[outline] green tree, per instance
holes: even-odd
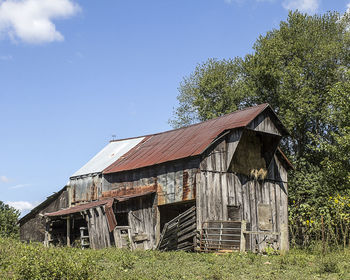
[[[348,19],[347,15],[342,17],[336,13],[328,13],[324,15],[309,16],[298,12],[290,12],[287,21],[282,21],[279,27],[258,38],[253,47],[254,53],[248,55],[243,59],[239,58],[224,60],[211,59],[197,66],[192,74],[185,78],[180,85],[178,99],[179,105],[174,112],[173,126],[177,127],[216,117],[246,106],[267,102],[274,108],[292,136],[284,147],[290,156],[299,158],[312,153],[315,143],[314,135],[324,136],[328,134],[327,113],[329,102],[330,89],[339,82],[343,81],[343,72],[349,65],[350,59],[349,44]],[[313,154],[312,158],[318,163],[319,159]]]
[[[0,201],[0,237],[17,237],[19,229],[17,224],[19,215],[20,215],[20,212],[14,208]]]
[[[254,103],[268,102],[277,112],[291,134],[290,142],[283,148],[290,154],[297,158],[306,157],[309,162],[319,162],[319,152],[314,153],[315,143],[314,136],[324,137],[329,134],[329,129],[334,129],[328,125],[327,115],[330,99],[330,90],[339,82],[343,82],[345,69],[349,66],[350,58],[349,46],[348,17],[341,17],[336,13],[328,13],[321,16],[317,15],[313,16],[304,15],[297,12],[291,12],[286,22],[281,22],[279,29],[274,30],[259,38],[254,45],[255,53],[246,56],[244,66],[248,91],[254,93]]]
[[[239,58],[224,60],[210,59],[202,64],[197,65],[193,73],[189,76],[184,78],[180,85],[178,99],[179,105],[174,112],[174,119],[169,122],[175,127],[179,127],[197,122],[202,121],[226,114],[246,106],[249,99],[245,91],[242,91],[242,86],[244,86],[244,80],[242,76],[242,66],[243,60]]]
[[[350,190],[350,72],[346,72],[344,75],[343,81],[337,83],[330,89],[328,98],[327,119],[327,124],[330,128],[324,137],[317,137],[315,141],[317,143],[316,148],[323,156],[322,160],[320,164],[325,174],[326,174],[325,179],[332,189],[336,189],[337,188],[344,191]]]
[[[243,107],[267,102],[271,105],[292,135],[282,143],[282,147],[294,164],[296,170],[291,172],[289,188],[291,201],[295,203],[292,213],[294,220],[300,220],[302,224],[308,216],[317,216],[317,211],[327,204],[328,198],[336,193],[344,193],[350,186],[350,76],[349,72],[350,60],[350,43],[349,16],[331,12],[321,15],[311,16],[297,12],[289,12],[287,20],[281,22],[279,27],[259,37],[253,47],[254,52],[242,58],[223,60],[210,59],[204,63],[197,65],[196,70],[179,85],[179,105],[174,112],[173,125],[177,127],[219,116]]]

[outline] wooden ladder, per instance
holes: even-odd
[[[86,227],[80,227],[80,232],[81,248],[84,249],[89,248],[90,246],[88,231],[88,228]]]

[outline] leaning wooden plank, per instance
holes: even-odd
[[[192,231],[196,229],[196,224],[193,224],[193,225],[182,230],[177,233],[178,238],[179,237],[190,231]]]
[[[179,225],[179,229],[181,229],[193,224],[196,224],[196,217],[193,217],[192,219],[185,221],[187,222],[182,223]]]
[[[183,236],[178,239],[178,242],[180,242],[196,235],[196,232],[193,232],[189,233]]]
[[[179,249],[183,248],[184,247],[191,246],[192,245],[193,247],[193,242],[186,241],[186,242],[179,243],[177,247]]]

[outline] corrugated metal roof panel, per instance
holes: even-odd
[[[75,177],[89,174],[94,173],[102,172],[103,170],[121,157],[126,153],[133,148],[142,141],[145,137],[140,137],[136,138],[132,138],[123,140],[116,141],[112,141],[106,146],[89,161],[82,167],[70,177]]]
[[[53,217],[62,216],[68,215],[81,212],[90,209],[105,205],[109,206],[107,207],[112,207],[112,203],[116,200],[120,202],[126,201],[130,199],[148,195],[155,193],[155,191],[146,191],[146,192],[135,194],[125,195],[113,197],[103,198],[101,200],[93,201],[88,203],[82,204],[68,208],[49,213],[45,213],[45,216]]]
[[[214,119],[182,128],[152,135],[146,136],[144,141],[135,148],[129,151],[127,155],[117,160],[102,172],[106,174],[135,169],[162,163],[201,154],[216,137],[226,130],[247,126],[250,122],[269,106],[268,104],[262,104],[257,106],[248,108]]]
[[[93,208],[101,206],[114,201],[114,199],[112,198],[106,198],[106,199],[95,201],[75,206],[65,209],[49,213],[45,213],[45,216],[53,217],[58,216],[63,216],[75,213],[77,213]]]

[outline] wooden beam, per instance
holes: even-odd
[[[281,250],[281,255],[285,255],[288,250],[288,225],[284,223],[282,224],[281,225],[281,236],[280,240],[281,244],[280,245]]]
[[[71,222],[71,218],[69,214],[67,217],[67,247],[70,247],[71,246],[70,241],[70,234]]]
[[[279,235],[282,233],[278,232],[264,231],[244,231],[245,234],[249,234],[264,235]]]
[[[155,248],[157,248],[158,243],[159,245],[160,239],[160,234],[161,236],[160,227],[160,214],[159,207],[155,206],[154,205],[155,209],[156,221],[156,226],[155,231],[156,237]]]
[[[247,221],[243,220],[241,222],[241,233],[240,248],[240,252],[245,252],[246,242],[244,233],[246,230],[246,222]]]

